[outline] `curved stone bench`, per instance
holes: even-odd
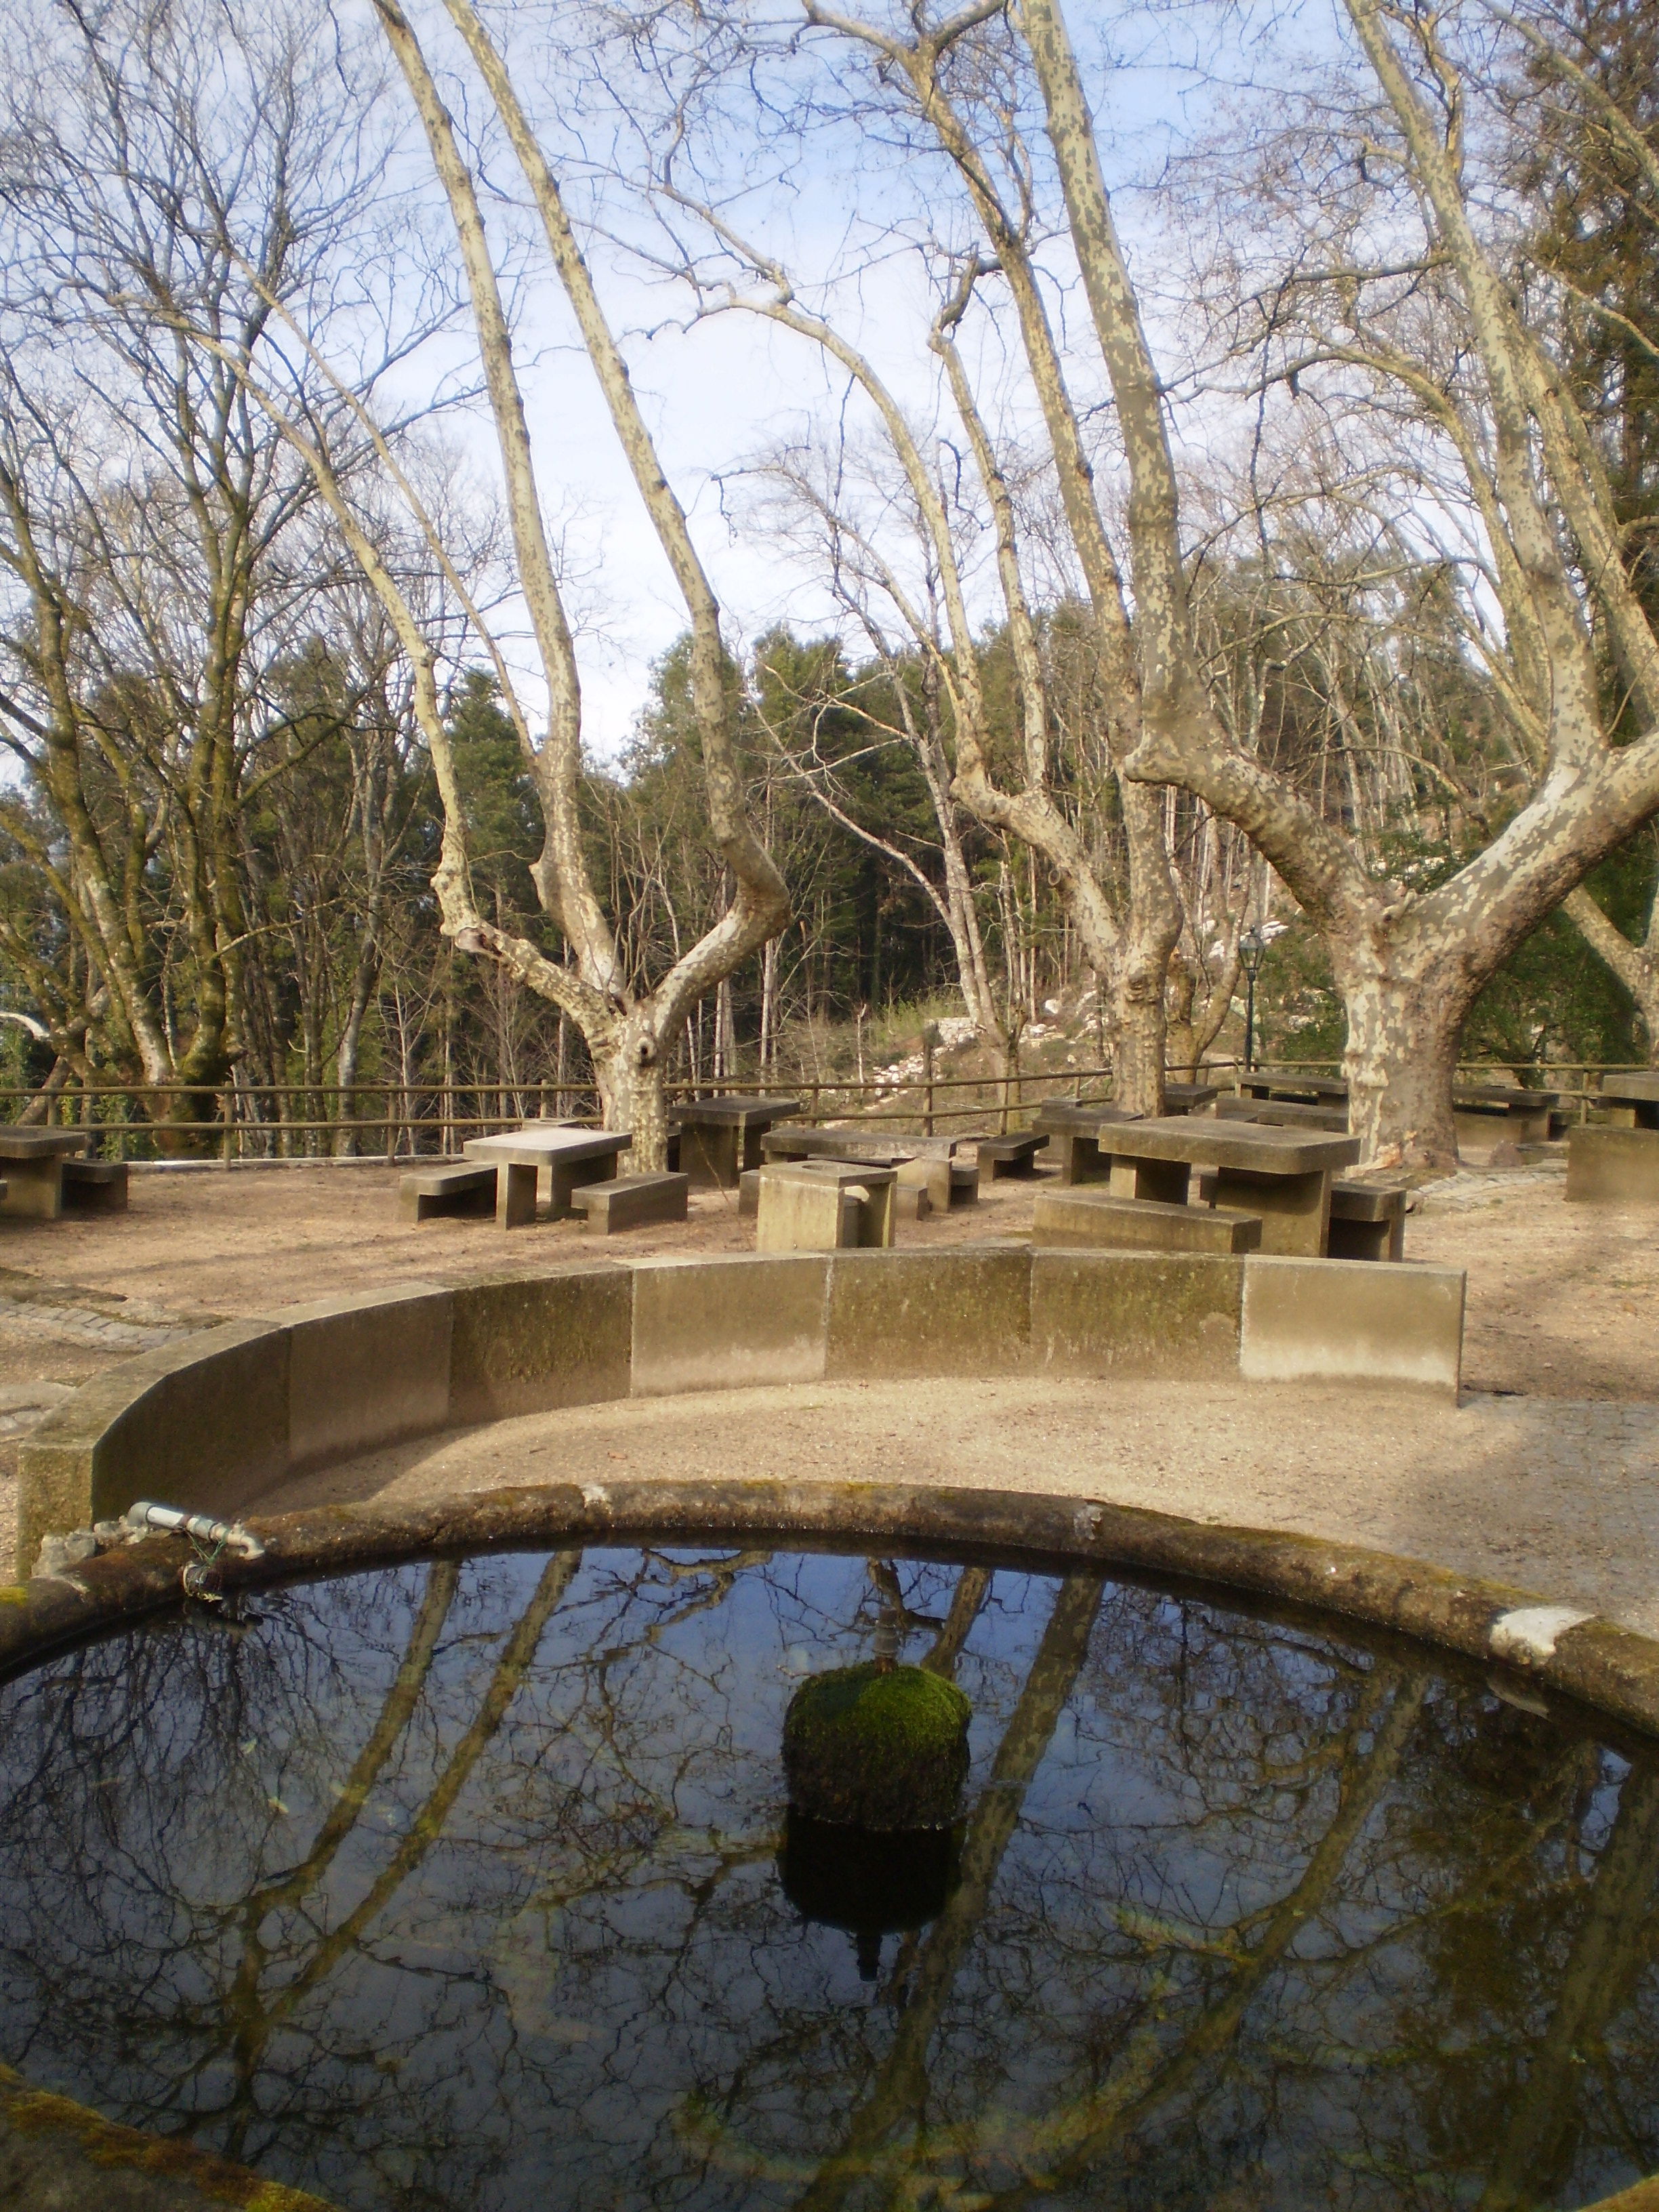
[[[43,1538],[116,1516],[140,1497],[225,1516],[240,1511],[292,1475],[409,1438],[533,1412],[635,1396],[803,1382],[1022,1373],[1333,1382],[1457,1390],[1465,1294],[1462,1272],[1414,1265],[1051,1249],[985,1243],[950,1249],[580,1264],[542,1275],[380,1289],[222,1326],[129,1362],[81,1389],[32,1434],[20,1455],[19,1571],[28,1572]]]

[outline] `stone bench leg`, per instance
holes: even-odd
[[[1187,1204],[1191,1169],[1185,1162],[1142,1160],[1119,1158],[1111,1161],[1109,1187],[1112,1197],[1144,1200],[1177,1205]],[[1219,1200],[1220,1203],[1239,1205],[1239,1210],[1249,1212],[1259,1211],[1253,1200],[1249,1206],[1233,1200]]]
[[[1333,1258],[1377,1261],[1397,1261],[1403,1258],[1403,1250],[1393,1249],[1395,1229],[1403,1230],[1403,1224],[1333,1218],[1329,1223],[1327,1256]]]
[[[535,1223],[538,1170],[534,1166],[508,1164],[497,1166],[495,1216],[498,1227],[506,1230]]]
[[[52,1155],[32,1158],[14,1158],[4,1162],[5,1196],[0,1202],[0,1215],[57,1220],[63,1213],[62,1156]]]
[[[1218,1171],[1215,1205],[1261,1215],[1262,1222],[1261,1252],[1265,1255],[1321,1258],[1328,1256],[1331,1172],[1328,1169],[1299,1176],[1268,1176],[1224,1168]]]
[[[575,1211],[569,1194],[577,1187],[614,1179],[619,1166],[615,1157],[553,1164],[550,1171],[550,1216],[555,1219],[571,1218]]]

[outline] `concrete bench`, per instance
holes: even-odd
[[[437,1216],[493,1216],[495,1210],[496,1169],[462,1163],[430,1167],[407,1173],[399,1181],[399,1210],[402,1219],[416,1223]]]
[[[88,1211],[112,1212],[127,1210],[129,1200],[129,1171],[127,1163],[65,1158],[62,1166],[62,1194],[64,1208]]]
[[[1039,1248],[1091,1247],[1109,1249],[1237,1255],[1257,1250],[1262,1240],[1261,1217],[1228,1208],[1192,1206],[1162,1201],[1113,1196],[1105,1188],[1085,1188],[1038,1193],[1034,1206],[1033,1243]]]
[[[979,1180],[981,1186],[1000,1177],[1028,1177],[1036,1173],[1036,1153],[1048,1146],[1050,1137],[1046,1133],[1032,1131],[1008,1135],[981,1138],[976,1146]]]
[[[980,1170],[969,1163],[956,1161],[943,1154],[908,1158],[897,1164],[896,1174],[899,1188],[925,1190],[932,1212],[945,1213],[953,1207],[975,1204],[979,1194]]]
[[[574,1188],[571,1194],[571,1205],[586,1216],[586,1227],[603,1236],[663,1222],[685,1220],[688,1212],[689,1173],[637,1173]]]
[[[1405,1189],[1350,1181],[1333,1181],[1328,1256],[1335,1259],[1401,1261],[1407,1196]]]

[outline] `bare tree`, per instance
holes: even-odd
[[[7,805],[7,824],[62,917],[59,946],[8,926],[0,937],[37,995],[58,1049],[87,1075],[94,1031],[121,1073],[157,1087],[164,1141],[188,1144],[244,1048],[249,922],[240,860],[246,810],[303,757],[287,739],[275,680],[325,595],[338,552],[318,543],[310,480],[247,398],[244,378],[266,349],[274,301],[323,309],[339,295],[341,232],[356,234],[360,276],[374,257],[366,214],[380,188],[372,72],[310,7],[206,11],[175,0],[154,10],[43,9],[36,52],[9,81],[3,179],[4,362],[0,396],[0,738],[25,773]],[[213,330],[211,356],[181,342],[182,321]]]
[[[384,562],[364,562],[413,656],[427,665],[416,692],[446,812],[445,852],[434,879],[447,932],[460,949],[490,959],[577,1022],[592,1056],[609,1122],[632,1130],[637,1165],[659,1168],[666,1154],[663,1048],[677,1039],[688,1010],[778,932],[790,915],[786,886],[750,821],[736,750],[718,607],[679,501],[668,483],[546,156],[498,50],[467,0],[447,0],[448,11],[480,74],[531,192],[547,248],[568,298],[625,456],[690,615],[692,682],[710,835],[729,874],[731,900],[714,923],[649,989],[631,984],[588,870],[580,817],[580,690],[574,647],[548,540],[507,317],[473,180],[414,27],[395,0],[376,0],[377,16],[413,99],[453,222],[496,434],[518,574],[550,702],[549,732],[537,745],[498,653],[495,659],[534,778],[547,836],[533,874],[541,902],[569,948],[568,965],[484,917],[471,894],[463,818],[432,676],[431,654]],[[367,550],[320,448],[309,448],[328,498],[360,555]]]
[[[1287,780],[1231,743],[1215,713],[1194,647],[1177,484],[1162,391],[1115,220],[1082,82],[1057,0],[1020,0],[1018,21],[1040,86],[1073,243],[1115,400],[1130,473],[1137,653],[1144,676],[1144,731],[1130,773],[1183,786],[1245,830],[1324,933],[1347,1015],[1352,1121],[1370,1158],[1443,1164],[1456,1158],[1449,1098],[1460,1034],[1474,997],[1501,962],[1659,801],[1659,643],[1631,573],[1631,546],[1614,513],[1601,453],[1550,349],[1547,321],[1528,317],[1496,243],[1480,223],[1466,130],[1474,89],[1438,15],[1369,0],[1346,0],[1345,13],[1381,100],[1352,117],[1352,139],[1367,190],[1373,172],[1392,168],[1405,182],[1389,212],[1420,228],[1407,254],[1368,255],[1358,225],[1344,225],[1301,282],[1329,320],[1273,356],[1274,373],[1299,382],[1340,366],[1370,376],[1453,454],[1485,538],[1485,586],[1502,611],[1503,636],[1490,661],[1524,765],[1526,788],[1510,819],[1464,866],[1430,889],[1367,868],[1364,854]],[[1403,259],[1414,301],[1429,290],[1459,335],[1448,366],[1409,348],[1386,307]],[[1637,733],[1613,744],[1595,645],[1600,632],[1633,706]]]

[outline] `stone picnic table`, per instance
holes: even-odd
[[[744,1172],[760,1167],[763,1138],[777,1121],[796,1118],[802,1110],[800,1100],[787,1097],[721,1094],[675,1103],[669,1109],[670,1133],[678,1132],[678,1160],[671,1157],[671,1164],[687,1174],[693,1187],[736,1188]]]
[[[1194,1169],[1214,1172],[1213,1205],[1261,1216],[1263,1253],[1324,1258],[1328,1251],[1332,1179],[1335,1170],[1357,1163],[1361,1147],[1356,1137],[1310,1133],[1275,1125],[1176,1116],[1102,1125],[1096,1140],[1108,1161],[1111,1194],[1184,1206]]]
[[[1454,1121],[1460,1152],[1503,1145],[1541,1142],[1548,1140],[1551,1112],[1559,1103],[1559,1092],[1500,1085],[1457,1085],[1453,1092]]]
[[[496,1170],[496,1223],[505,1230],[534,1223],[538,1174],[544,1170],[550,1172],[553,1219],[566,1218],[574,1212],[570,1193],[578,1186],[611,1180],[621,1152],[632,1146],[629,1133],[532,1123],[517,1130],[468,1140],[463,1147],[465,1158]]]
[[[0,1194],[0,1214],[35,1218],[58,1219],[64,1210],[64,1168],[65,1158],[84,1155],[89,1140],[82,1132],[0,1127],[0,1177],[3,1177],[3,1191]]]

